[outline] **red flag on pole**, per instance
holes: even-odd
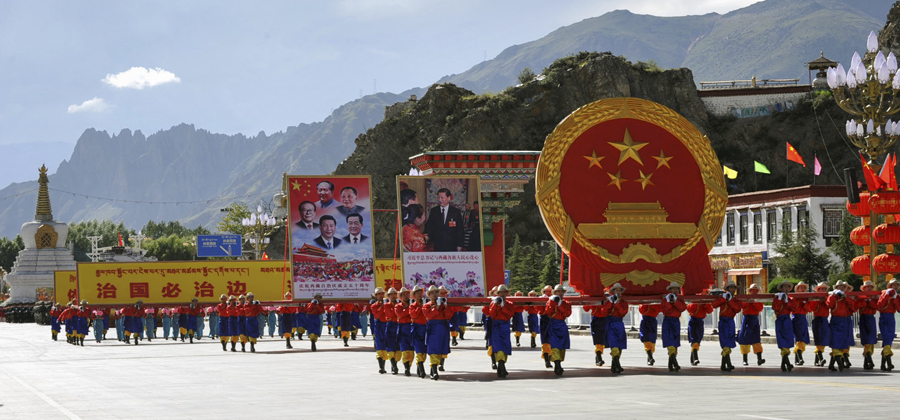
[[[867,185],[868,191],[876,191],[882,188],[884,184],[880,178],[876,175],[872,169],[867,163],[867,162],[860,152],[860,157],[863,168],[864,177],[865,177]]]
[[[270,259],[266,252],[263,252],[262,259],[263,260],[268,260]]]
[[[819,176],[822,168],[820,163],[817,158],[817,155],[814,155],[814,172],[815,176]]]
[[[795,162],[801,164],[806,167],[805,163],[802,158],[793,146],[788,142],[787,145],[787,160]]]
[[[124,244],[121,233],[119,231],[118,236],[118,245],[120,246],[124,246]]]

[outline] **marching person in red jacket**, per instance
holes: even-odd
[[[706,316],[714,311],[711,304],[707,303],[692,303],[687,305],[687,311],[690,316],[688,327],[688,337],[692,347],[691,356],[691,364],[695,366],[699,364],[699,348],[704,335],[704,324]]]
[[[825,347],[830,345],[830,339],[831,335],[828,316],[830,312],[825,300],[813,300],[808,303],[807,307],[809,311],[813,312],[814,317],[811,325],[813,334],[813,340],[816,347],[814,366],[825,366],[824,353]],[[814,289],[816,293],[828,293],[829,286],[825,282],[821,282],[816,285]]]
[[[810,310],[809,302],[805,298],[796,297],[796,294],[803,294],[808,293],[809,285],[801,281],[795,287],[795,298],[799,304],[792,311],[792,326],[796,342],[796,346],[794,351],[795,361],[795,365],[801,366],[805,363],[803,357],[803,353],[810,342],[809,331],[809,324],[806,316]]]
[[[896,278],[889,281],[887,290],[883,291],[877,302],[877,306],[881,314],[879,318],[879,329],[882,338],[881,367],[881,371],[891,371],[894,367],[891,360],[893,354],[892,349],[892,345],[896,335],[895,326],[895,314],[900,308],[900,282]]]
[[[877,302],[877,298],[870,296],[862,296],[856,300],[856,308],[859,313],[859,333],[860,341],[863,346],[864,366],[864,370],[872,370],[875,365],[872,356],[874,352],[874,347],[877,342],[877,331],[875,315],[878,310]],[[866,292],[870,292],[875,290],[875,286],[872,282],[867,280],[861,287],[861,291]]]
[[[725,371],[732,371],[734,367],[730,359],[731,350],[737,346],[736,341],[734,316],[741,311],[741,305],[740,301],[735,295],[737,291],[737,286],[733,281],[729,281],[725,287],[725,293],[719,296],[712,304],[712,308],[720,308],[719,317],[718,328],[722,359],[720,370]]]
[[[497,296],[493,298],[488,310],[488,315],[490,316],[492,324],[491,354],[496,360],[498,377],[504,378],[509,374],[505,366],[512,351],[510,336],[510,320],[516,313],[516,309],[515,305],[507,300],[509,289],[504,283],[497,288]]]
[[[772,306],[776,319],[775,326],[777,343],[781,353],[781,371],[791,371],[794,366],[790,363],[789,358],[795,340],[791,318],[791,314],[800,306],[800,302],[796,300],[788,295],[793,288],[793,284],[786,280],[777,286],[778,293],[776,293],[772,304]]]
[[[422,311],[428,321],[426,325],[426,345],[430,360],[431,368],[430,378],[434,380],[439,380],[439,366],[450,352],[449,327],[449,320],[455,310],[447,305],[447,298],[440,297],[438,288],[431,286],[427,290],[428,302],[424,304]]]
[[[550,321],[547,332],[551,349],[551,360],[554,364],[554,371],[557,376],[561,376],[564,371],[561,364],[565,359],[565,352],[570,346],[570,339],[566,319],[572,314],[572,308],[570,303],[563,299],[567,289],[561,285],[557,285],[553,290],[553,295],[548,300],[544,308],[544,313]]]
[[[325,308],[323,303],[321,303],[322,295],[318,293],[316,293],[313,300],[306,305],[306,311],[308,323],[307,328],[308,336],[311,343],[311,349],[314,353],[316,350],[316,342],[322,331],[322,323],[321,314],[325,312]]]
[[[761,365],[765,363],[765,359],[762,358],[763,349],[761,343],[761,333],[760,328],[759,315],[764,309],[764,304],[760,302],[743,301],[742,304],[742,320],[740,332],[738,336],[738,342],[741,348],[741,352],[743,356],[743,365],[748,366],[748,355],[752,347],[753,351],[757,357],[757,364]],[[749,287],[747,291],[749,295],[754,295],[759,293],[760,289],[758,285],[754,283]]]
[[[620,295],[625,292],[625,288],[619,283],[616,283],[609,288],[609,301],[611,305],[607,323],[607,338],[608,344],[611,349],[610,355],[612,356],[611,370],[615,375],[625,370],[621,367],[620,360],[622,350],[627,348],[627,338],[622,318],[627,315],[629,310],[629,306],[626,300]]]
[[[658,304],[641,304],[639,307],[639,312],[642,316],[639,329],[639,337],[644,346],[644,349],[647,354],[647,364],[652,367],[656,361],[653,356],[658,335],[657,331],[658,327],[657,317],[661,311],[661,306]]]
[[[680,367],[677,361],[677,353],[680,346],[681,327],[680,326],[680,316],[687,308],[686,304],[679,294],[681,290],[680,285],[676,282],[671,282],[667,289],[669,293],[662,298],[661,308],[664,318],[662,328],[662,336],[663,344],[667,349],[669,357],[669,361],[668,365],[669,371],[679,371]]]
[[[842,371],[846,368],[850,367],[848,361],[845,360],[845,353],[849,353],[850,339],[852,332],[852,315],[855,311],[855,303],[852,298],[845,295],[843,282],[840,281],[834,285],[835,291],[826,299],[826,305],[831,311],[830,329],[831,337],[830,341],[832,349],[831,358],[829,362],[829,370],[833,371],[836,370],[834,366],[837,362],[838,370]]]
[[[594,345],[595,359],[595,364],[599,367],[604,365],[605,363],[602,357],[605,347],[608,343],[607,334],[607,318],[612,306],[608,301],[603,300],[596,305],[585,305],[582,310],[591,314],[591,322],[590,326],[592,341]]]
[[[402,358],[402,363],[405,370],[404,372],[405,376],[411,376],[411,365],[414,358],[414,348],[412,342],[412,333],[410,309],[410,291],[402,286],[399,292],[400,301],[395,304],[394,309],[397,319],[398,327],[397,339],[399,347],[399,351],[395,353],[395,359],[399,353]]]
[[[220,303],[215,307],[218,314],[218,324],[219,336],[223,351],[227,351],[227,343],[231,336],[230,327],[230,315],[227,301],[228,297],[224,294],[221,294],[220,299]]]
[[[531,348],[536,348],[536,338],[540,329],[539,320],[541,308],[540,306],[527,306],[526,310],[528,313],[527,321],[528,329],[530,333],[531,337]],[[531,290],[528,294],[529,297],[537,297],[537,291]]]
[[[411,325],[411,337],[416,359],[417,367],[417,376],[423,379],[426,375],[424,365],[427,353],[426,340],[426,329],[427,319],[422,311],[424,304],[424,290],[421,286],[417,285],[412,288],[412,297],[408,311]]]

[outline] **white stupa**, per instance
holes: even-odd
[[[48,184],[47,168],[42,164],[38,181],[39,185],[35,220],[24,223],[21,229],[21,234],[25,247],[18,255],[11,272],[4,278],[10,287],[10,298],[4,304],[36,302],[36,289],[40,287],[54,287],[54,271],[75,270],[76,265],[72,252],[65,247],[68,228],[66,223],[53,220],[47,184]]]

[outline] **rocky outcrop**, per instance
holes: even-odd
[[[694,81],[690,70],[647,71],[619,57],[606,53],[582,53],[558,60],[536,79],[494,95],[476,95],[466,89],[450,84],[433,85],[411,110],[397,117],[388,119],[356,138],[356,149],[334,172],[339,175],[372,174],[375,208],[396,208],[395,176],[409,173],[409,157],[425,151],[446,150],[541,150],[546,137],[560,121],[577,108],[600,99],[626,96],[643,98],[663,104],[683,115],[703,131],[708,125],[708,116],[694,86]],[[526,197],[522,217],[531,221],[510,230],[521,233],[526,241],[547,238],[546,230],[533,224],[540,223],[533,201]],[[384,248],[378,251],[378,256],[390,256],[395,219],[387,215],[377,221],[376,234]],[[531,211],[526,211],[530,201]]]

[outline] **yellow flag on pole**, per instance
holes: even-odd
[[[732,179],[736,179],[738,172],[728,167],[723,165],[723,168],[724,174],[727,178]]]

